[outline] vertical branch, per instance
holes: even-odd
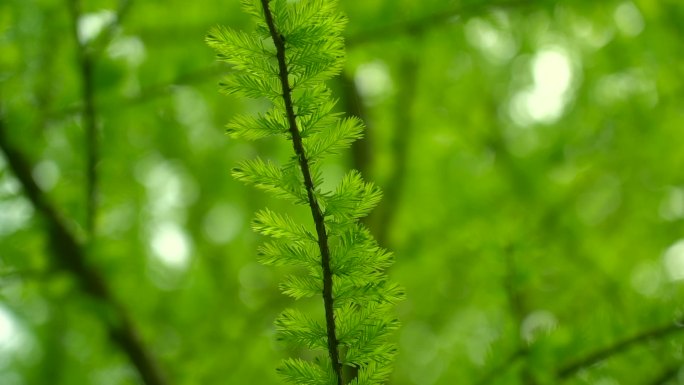
[[[95,63],[93,51],[88,45],[88,41],[82,41],[79,35],[79,20],[82,14],[80,0],[70,0],[70,8],[72,19],[72,32],[77,48],[78,63],[81,81],[81,96],[83,105],[81,113],[85,135],[85,149],[86,177],[85,196],[86,204],[85,225],[88,238],[92,240],[95,230],[95,222],[97,206],[97,200],[98,178],[96,170],[99,155],[97,137],[97,128],[95,104],[95,94],[93,80],[94,67]]]
[[[103,321],[110,337],[128,357],[131,363],[135,367],[143,382],[148,385],[168,385],[152,356],[143,344],[135,327],[125,310],[112,294],[99,272],[88,265],[85,248],[68,228],[54,207],[36,184],[31,175],[32,166],[18,148],[14,147],[7,136],[2,116],[0,116],[0,149],[5,154],[9,167],[18,179],[28,199],[44,219],[47,230],[50,250],[59,266],[72,273],[78,281],[84,292],[113,310],[116,319]],[[73,37],[77,46],[77,57],[81,80],[82,115],[85,132],[86,170],[86,229],[89,241],[94,237],[96,220],[98,179],[96,169],[99,156],[98,152],[94,78],[95,54],[94,43],[105,43],[115,29],[115,23],[110,24],[105,33],[100,35],[98,40],[90,44],[79,39],[78,23],[81,15],[81,5],[79,0],[70,0],[69,7],[72,17],[72,27]],[[131,2],[127,0],[121,0],[117,14],[118,21],[129,11]]]
[[[321,255],[321,265],[323,273],[323,297],[325,312],[328,346],[328,351],[333,369],[336,376],[338,385],[343,384],[339,354],[339,348],[336,333],[332,288],[333,284],[328,239],[323,213],[315,196],[315,187],[297,123],[292,98],[292,89],[289,83],[285,52],[285,42],[283,37],[276,28],[269,5],[269,0],[261,0],[267,25],[275,45],[279,71],[279,75],[290,133],[294,150],[298,158],[307,194],[309,204],[314,221],[317,234],[319,250]]]
[[[516,339],[518,342],[518,350],[520,358],[529,356],[530,348],[520,334],[520,327],[524,320],[527,310],[523,296],[515,278],[518,268],[515,260],[514,251],[512,246],[508,246],[504,252],[507,270],[505,281],[505,288],[507,295],[512,318],[513,318],[517,327],[516,330],[517,334]],[[528,385],[536,385],[536,381],[531,371],[529,362],[524,361],[521,373],[521,382]]]
[[[360,95],[359,90],[354,81],[353,74],[345,74],[340,79],[341,83],[341,87],[344,97],[345,110],[352,116],[356,116],[362,120],[366,128],[364,133],[364,137],[356,141],[352,145],[352,152],[353,156],[352,160],[353,168],[361,172],[362,175],[368,175],[372,168],[372,164],[373,160],[372,155],[372,125],[370,124],[368,114]]]
[[[515,323],[517,333],[514,338],[518,346],[504,361],[481,377],[476,385],[484,385],[492,383],[496,383],[496,379],[506,373],[513,365],[529,356],[530,349],[521,338],[519,332],[519,328],[524,318],[526,310],[525,301],[515,280],[515,276],[517,271],[517,266],[515,262],[513,247],[509,245],[504,249],[504,254],[506,269],[506,273],[503,280],[503,284],[506,295],[510,313]],[[521,383],[532,385],[536,384],[527,362],[522,362],[523,366],[521,376]]]
[[[417,63],[415,58],[404,58],[400,66],[401,80],[396,105],[394,134],[391,145],[393,152],[392,156],[394,167],[386,185],[383,186],[384,200],[374,213],[370,220],[378,232],[377,237],[379,244],[388,244],[387,239],[393,222],[401,192],[404,185],[407,170],[409,146],[411,140],[412,104],[416,95],[417,77]]]

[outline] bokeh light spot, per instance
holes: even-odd
[[[664,264],[670,280],[675,281],[684,280],[684,239],[680,239],[668,248],[663,255]]]
[[[191,243],[186,233],[178,224],[171,222],[164,222],[155,227],[152,232],[152,237],[150,245],[154,256],[167,267],[178,270],[185,270],[190,262]]]
[[[640,12],[633,2],[624,2],[617,7],[614,13],[614,20],[620,32],[627,36],[631,37],[639,35],[644,30],[644,20]]]

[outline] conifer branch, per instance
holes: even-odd
[[[4,154],[9,167],[23,188],[24,193],[36,210],[44,219],[50,243],[50,251],[59,265],[74,275],[80,284],[84,292],[112,309],[117,318],[115,322],[105,320],[105,325],[111,338],[122,350],[126,354],[146,385],[167,385],[153,358],[142,342],[137,331],[123,307],[115,298],[110,291],[103,277],[87,263],[85,247],[79,242],[33,179],[31,171],[33,167],[20,150],[12,143],[8,137],[2,116],[0,116],[0,149]]]
[[[289,73],[285,56],[285,43],[282,36],[276,28],[269,5],[269,0],[261,0],[267,25],[276,48],[276,54],[278,62],[279,75],[292,144],[298,159],[300,168],[303,176],[309,204],[314,221],[318,240],[318,245],[321,256],[321,265],[323,272],[323,297],[325,313],[328,345],[328,353],[339,385],[343,385],[338,345],[333,304],[334,300],[332,290],[333,283],[330,259],[330,251],[328,241],[328,236],[322,211],[315,195],[315,187],[308,161],[304,148],[301,135],[297,124],[292,99],[292,91],[288,77]]]
[[[219,59],[232,65],[234,72],[220,84],[220,89],[226,93],[271,100],[272,108],[264,113],[253,115],[237,115],[227,126],[227,132],[233,137],[253,140],[273,136],[285,137],[293,146],[294,156],[284,165],[258,159],[243,162],[231,172],[236,179],[310,209],[316,231],[310,231],[289,216],[266,209],[258,212],[252,224],[254,230],[273,239],[259,247],[259,261],[264,265],[297,267],[301,272],[285,277],[280,286],[281,292],[295,299],[316,297],[322,293],[325,319],[319,320],[295,309],[286,309],[275,321],[277,339],[294,347],[326,352],[309,361],[298,358],[285,359],[277,372],[289,383],[319,385],[378,385],[388,378],[396,348],[387,338],[399,325],[392,313],[394,303],[403,298],[403,289],[389,281],[383,272],[393,261],[392,255],[379,246],[366,227],[359,222],[379,203],[382,192],[371,183],[365,182],[358,171],[350,170],[332,191],[321,191],[320,163],[326,156],[347,148],[362,135],[363,125],[357,117],[344,118],[333,110],[336,103],[324,82],[338,74],[343,68],[344,46],[342,32],[347,20],[337,9],[335,0],[242,0],[243,8],[256,20],[256,32],[250,33],[217,26],[206,36],[207,43],[217,51]]]

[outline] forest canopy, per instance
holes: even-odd
[[[484,384],[611,384],[684,385],[684,150],[684,4],[680,1],[423,0],[339,0],[339,9],[346,15],[344,64],[326,84],[336,102],[333,113],[358,117],[365,126],[363,138],[320,163],[321,189],[332,191],[345,180],[370,180],[385,194],[363,223],[381,247],[392,252],[394,262],[386,273],[406,291],[394,312],[401,325],[390,337],[397,350],[389,385]],[[283,358],[309,354],[278,342],[274,320],[294,302],[278,290],[292,269],[260,265],[259,248],[267,239],[252,230],[253,218],[266,208],[285,213],[308,230],[315,229],[310,211],[240,182],[231,175],[239,164],[257,156],[271,163],[292,158],[292,144],[271,138],[251,142],[226,135],[227,124],[239,116],[259,116],[271,106],[264,98],[249,99],[218,93],[220,79],[236,71],[205,44],[205,36],[215,25],[251,32],[256,24],[236,1],[50,0],[3,0],[0,4],[0,385],[107,385],[282,384],[276,369]],[[314,298],[300,308],[317,316],[324,313],[321,301]]]

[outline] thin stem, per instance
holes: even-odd
[[[107,320],[105,324],[111,337],[125,353],[138,372],[144,383],[148,385],[167,385],[152,357],[147,350],[140,339],[138,333],[124,309],[115,299],[99,272],[90,266],[87,261],[85,248],[80,244],[75,236],[69,229],[53,206],[37,185],[32,176],[33,165],[28,161],[20,150],[11,143],[7,135],[2,116],[0,116],[0,149],[4,154],[9,168],[18,180],[23,189],[24,193],[36,210],[43,218],[47,227],[48,238],[50,242],[50,251],[62,268],[71,272],[78,280],[84,292],[112,309],[117,318],[115,322]]]
[[[368,112],[364,104],[358,88],[351,73],[345,73],[340,78],[340,83],[343,94],[345,109],[350,115],[360,118],[364,123],[365,128],[363,137],[356,141],[352,145],[352,160],[353,168],[360,171],[362,175],[369,175],[372,171],[372,156],[371,151],[373,147],[372,142],[372,137],[373,129]]]
[[[398,206],[406,179],[410,145],[412,140],[412,125],[413,121],[412,110],[416,96],[418,69],[418,63],[415,57],[410,56],[402,60],[400,68],[403,77],[395,106],[395,133],[391,141],[392,157],[394,168],[385,186],[383,186],[384,198],[371,220],[377,230],[377,239],[379,244],[389,245],[389,236],[395,220]]]
[[[584,368],[609,358],[614,355],[621,353],[634,346],[652,339],[658,339],[674,333],[679,332],[684,330],[680,324],[680,320],[671,324],[645,331],[633,336],[615,342],[611,345],[591,353],[583,357],[563,366],[558,370],[557,375],[559,379],[564,379],[568,378],[578,371]]]
[[[359,31],[355,33],[347,35],[345,39],[347,49],[353,49],[368,44],[412,34],[415,35],[431,28],[440,28],[452,19],[462,20],[467,17],[472,17],[484,14],[492,9],[522,7],[536,3],[527,0],[515,0],[496,4],[480,3],[446,10],[412,20],[401,21],[397,23]],[[145,88],[136,96],[126,100],[124,104],[118,104],[111,100],[102,101],[97,105],[102,109],[113,109],[145,102],[160,97],[167,97],[169,93],[169,88],[178,84],[194,84],[213,79],[217,73],[225,73],[226,69],[212,66],[191,71],[169,82],[152,86]],[[48,114],[51,119],[63,119],[72,115],[78,110],[73,105],[63,109],[52,111]],[[151,39],[168,35],[169,31],[157,29],[153,31],[142,31],[141,34]],[[120,23],[121,15],[129,8],[129,2],[123,0],[120,13],[117,19]],[[350,114],[363,118],[363,114]],[[361,140],[354,143],[363,142]]]
[[[520,358],[524,357],[527,353],[527,349],[523,348],[519,348],[511,354],[510,353],[509,357],[493,369],[486,373],[475,385],[486,385],[496,383],[496,379],[500,376],[506,373],[508,369],[514,365]]]
[[[673,365],[666,368],[659,374],[660,375],[648,384],[652,385],[666,385],[676,378],[682,370],[683,366],[680,362],[680,364]]]
[[[72,0],[70,3],[70,9],[72,14],[73,36],[77,46],[79,67],[81,80],[81,97],[83,101],[83,109],[81,113],[85,132],[86,172],[86,230],[89,239],[92,239],[95,231],[95,222],[97,206],[96,200],[98,185],[98,179],[96,168],[99,156],[97,137],[97,129],[95,105],[95,94],[93,80],[94,64],[94,60],[91,49],[89,50],[88,43],[79,39],[79,28],[78,24],[81,16],[81,5],[79,0]]]
[[[448,21],[460,22],[467,17],[479,15],[496,8],[510,8],[530,6],[538,4],[529,0],[510,0],[497,3],[481,2],[471,4],[461,5],[407,21],[402,21],[391,24],[383,25],[375,28],[363,30],[346,37],[347,47],[352,48],[367,43],[371,43],[387,39],[392,39],[406,35],[412,35],[416,36],[422,34],[432,28],[439,27]]]
[[[508,300],[508,304],[511,314],[516,326],[519,327],[524,321],[525,317],[528,312],[528,306],[524,293],[517,283],[516,277],[519,268],[516,262],[514,246],[509,244],[505,249],[504,253],[506,268],[506,274],[504,278],[504,286]],[[521,369],[519,374],[521,383],[529,385],[536,385],[537,381],[534,376],[529,360],[523,360]],[[534,346],[525,341],[520,334],[516,332],[519,356],[524,357],[529,356]]]
[[[99,180],[96,168],[99,160],[99,147],[97,137],[97,116],[94,79],[94,70],[98,54],[103,46],[108,43],[122,19],[127,15],[131,5],[131,0],[121,0],[116,15],[116,22],[112,22],[105,31],[97,36],[91,41],[81,41],[79,34],[79,23],[82,13],[80,0],[70,0],[70,9],[72,17],[72,34],[77,47],[78,60],[81,82],[81,97],[83,105],[80,112],[82,117],[85,131],[86,185],[85,191],[86,199],[86,230],[89,240],[93,238],[96,228],[97,206],[97,199]]]
[[[311,174],[308,160],[306,156],[302,140],[296,120],[292,98],[292,91],[288,78],[288,70],[285,55],[285,43],[284,38],[276,28],[269,6],[269,0],[261,0],[264,11],[266,22],[275,45],[279,69],[279,74],[290,134],[292,138],[293,147],[298,159],[303,176],[309,204],[316,228],[319,249],[321,254],[321,263],[323,274],[323,297],[326,321],[328,346],[329,354],[338,385],[343,385],[339,355],[339,348],[336,336],[336,330],[333,302],[332,284],[333,284],[327,233],[323,214],[315,195],[315,186]]]

